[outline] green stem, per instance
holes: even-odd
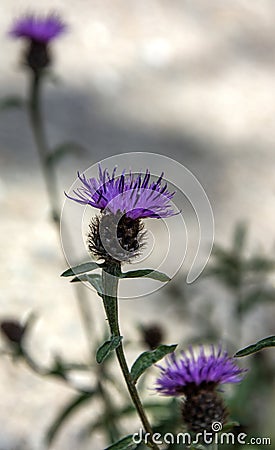
[[[58,225],[60,221],[60,212],[58,194],[57,181],[54,169],[53,162],[49,157],[49,152],[44,129],[43,124],[40,100],[42,74],[34,72],[32,75],[30,90],[30,99],[29,108],[30,120],[36,144],[40,159],[41,166],[43,173],[51,206],[52,218]]]
[[[32,72],[30,87],[29,112],[30,122],[40,161],[41,167],[47,190],[51,211],[51,215],[55,225],[58,235],[60,231],[60,207],[57,180],[53,160],[49,156],[50,152],[47,142],[42,115],[41,100],[41,90],[43,78],[43,73],[39,72]],[[89,345],[90,356],[93,354],[92,341],[93,343],[92,325],[91,327],[92,318],[87,297],[85,295],[83,289],[81,291],[81,286],[76,286],[75,289],[78,302],[78,306]],[[68,237],[67,240],[70,241],[67,229],[63,226],[63,230]]]
[[[119,277],[115,275],[120,271],[120,264],[111,264],[104,270],[102,270],[103,296],[103,302],[109,325],[112,336],[119,337],[121,336],[119,324],[118,311],[118,302],[117,297]],[[145,431],[150,436],[148,442],[148,447],[158,450],[159,448],[152,440],[153,431],[143,407],[137,390],[130,373],[124,352],[122,341],[116,349],[116,353],[120,367],[133,403],[139,416]]]

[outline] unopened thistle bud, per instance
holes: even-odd
[[[141,329],[143,341],[150,350],[154,350],[155,349],[163,342],[164,336],[164,331],[162,327],[158,324],[151,324],[146,326],[142,326]]]
[[[16,345],[21,346],[24,336],[26,330],[26,326],[21,325],[19,321],[13,320],[4,320],[0,322],[1,331],[2,333],[7,340],[11,343]]]

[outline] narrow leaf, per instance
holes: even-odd
[[[88,392],[82,393],[73,398],[63,409],[57,417],[47,432],[46,437],[46,442],[49,446],[51,444],[56,436],[57,433],[72,413],[84,403],[88,400],[93,396],[95,392],[91,391],[92,392]]]
[[[153,279],[158,281],[165,282],[170,281],[170,277],[165,274],[161,272],[151,269],[140,269],[142,270],[137,270],[125,272],[121,272],[120,277],[121,278],[141,278],[143,277]]]
[[[137,448],[137,444],[133,442],[133,435],[128,435],[105,449],[106,450],[133,450]]]
[[[235,357],[241,357],[249,355],[259,351],[265,348],[272,347],[274,347],[275,345],[275,336],[270,336],[268,337],[263,339],[254,344],[250,345],[247,347],[238,351],[235,355]]]
[[[121,341],[123,337],[121,336],[114,336],[109,340],[105,341],[98,349],[96,353],[96,360],[99,364],[103,362],[109,354],[110,352],[114,350],[119,346]]]
[[[86,262],[68,269],[61,274],[62,277],[68,277],[80,274],[83,274],[97,269],[100,268],[100,265],[95,262]]]
[[[10,96],[0,100],[0,111],[3,111],[14,108],[21,108],[25,106],[25,103],[23,99],[17,96]]]
[[[173,352],[177,348],[177,344],[175,345],[161,345],[152,351],[147,351],[141,354],[134,363],[131,369],[131,375],[135,383],[142,374],[143,374],[146,369],[150,367],[158,361],[168,354]]]
[[[101,275],[97,274],[82,274],[84,275],[80,275],[72,279],[71,282],[89,282],[96,290],[99,295],[102,296],[103,292],[102,278]]]

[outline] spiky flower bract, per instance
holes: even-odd
[[[161,373],[156,383],[156,391],[164,395],[175,396],[184,396],[184,400],[182,404],[182,418],[188,430],[196,433],[205,431],[214,433],[213,423],[218,422],[224,426],[228,415],[227,409],[222,398],[216,390],[217,386],[229,383],[237,383],[242,380],[245,370],[238,367],[233,359],[220,347],[215,351],[213,345],[210,354],[206,354],[202,346],[199,355],[195,356],[192,348],[189,349],[189,356],[183,351],[179,360],[173,353],[166,367],[161,367]]]
[[[49,15],[45,17],[40,17],[30,14],[16,20],[11,28],[9,32],[10,36],[17,38],[24,38],[28,39],[32,41],[43,43],[45,44],[54,39],[66,30],[66,26],[58,16],[53,14]]]
[[[167,183],[163,183],[163,172],[160,176],[157,181],[150,181],[151,177],[149,170],[147,169],[144,175],[140,173],[136,175],[130,172],[127,176],[124,170],[120,176],[116,176],[116,167],[111,175],[106,168],[103,172],[99,164],[99,178],[88,178],[83,174],[78,176],[83,185],[73,192],[77,197],[71,197],[67,195],[67,197],[81,204],[92,206],[101,210],[107,210],[113,214],[121,213],[132,219],[153,218],[165,218],[175,214],[170,201],[175,193],[170,193],[167,188]]]

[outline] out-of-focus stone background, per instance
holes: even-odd
[[[44,104],[48,135],[52,147],[65,139],[77,141],[89,150],[81,157],[68,156],[58,167],[61,196],[75,178],[75,173],[108,156],[131,151],[155,152],[176,159],[190,169],[204,186],[213,207],[216,227],[216,242],[228,243],[236,221],[248,221],[251,247],[274,253],[275,188],[274,166],[275,162],[275,5],[272,0],[190,1],[147,0],[35,1],[2,0],[0,17],[1,29],[0,97],[10,94],[27,95],[27,74],[19,65],[22,43],[7,38],[7,30],[14,18],[30,11],[45,13],[51,10],[57,11],[69,25],[68,33],[53,44],[54,71],[61,82],[47,85],[44,90]],[[72,288],[59,274],[65,268],[57,237],[50,222],[48,202],[27,118],[23,111],[11,110],[0,115],[0,148],[1,260],[0,271],[1,287],[0,300],[1,316],[23,316],[33,309],[40,318],[32,333],[31,350],[43,364],[49,363],[54,352],[83,361],[88,350]],[[40,379],[25,368],[2,358],[0,366],[1,425],[0,450],[23,449],[34,450],[41,449],[44,429],[71,392],[62,383]],[[182,334],[180,316],[175,317],[172,305],[162,302],[160,311],[157,296],[151,300],[139,299],[138,308],[132,301],[123,303],[121,312],[125,334],[130,333],[134,323],[154,316],[167,325],[170,342]],[[60,435],[54,446],[56,450],[76,448],[78,428],[82,419],[81,413]],[[97,298],[92,293],[97,332],[103,334],[104,314]],[[262,337],[263,329],[255,324],[255,340]],[[104,445],[99,435],[92,448],[100,449]],[[272,334],[272,316],[263,335]],[[97,411],[93,409],[85,413],[96,417]]]

